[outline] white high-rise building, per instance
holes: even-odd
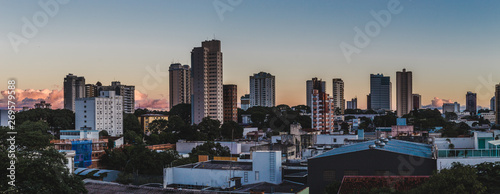
[[[81,98],[77,99],[75,105],[75,129],[79,130],[83,128],[94,130],[102,131],[103,130],[107,131],[110,136],[119,136],[123,135],[123,96],[115,95],[115,91],[101,91],[99,97]]]
[[[223,64],[220,40],[211,40],[202,42],[202,47],[196,47],[191,51],[192,75],[193,86],[192,90],[193,94],[191,99],[192,103],[192,124],[199,124],[205,116],[215,120],[219,120],[222,124],[223,120]]]
[[[332,81],[333,85],[332,96],[334,104],[334,110],[339,110],[340,114],[344,114],[345,107],[344,90],[344,83],[342,79],[338,78],[334,78]]]
[[[250,107],[256,106],[271,107],[275,107],[275,77],[269,73],[264,72],[260,72],[250,77]]]

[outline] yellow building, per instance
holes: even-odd
[[[164,120],[168,120],[168,115],[156,114],[144,114],[138,117],[138,118],[144,132],[145,133],[149,132],[149,124],[154,121],[163,119]]]

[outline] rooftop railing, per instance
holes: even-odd
[[[484,157],[500,157],[500,149],[444,149],[442,150],[438,150],[438,158],[465,158]]]

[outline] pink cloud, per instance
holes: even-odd
[[[137,90],[135,90],[135,107],[138,108],[145,108],[153,110],[167,110],[168,106],[168,102],[167,99],[163,98],[157,99],[150,98],[147,94],[142,93]]]
[[[433,97],[435,98],[433,99],[431,104],[433,108],[434,107],[442,107],[443,103],[453,103],[453,101],[449,99],[441,99],[437,97]]]
[[[19,108],[26,107],[33,108],[35,104],[43,100],[51,104],[53,109],[58,109],[63,108],[64,94],[62,90],[54,90],[44,89],[40,90],[32,89],[24,89],[26,90],[19,89],[15,89],[16,103],[16,107]],[[3,98],[4,99],[0,99],[0,107],[7,107],[8,90],[5,90],[0,92]]]

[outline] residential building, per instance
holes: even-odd
[[[175,105],[180,104],[187,104],[191,103],[191,68],[187,65],[182,65],[179,63],[172,63],[169,68],[169,108],[172,109]]]
[[[68,150],[73,150],[75,154],[74,157],[74,163],[73,167],[95,168],[99,168],[100,157],[104,154],[108,144],[108,139],[60,139],[58,140],[51,140],[50,143],[53,144],[55,149],[61,152],[72,152]]]
[[[98,86],[99,87],[103,86],[102,85],[102,83],[98,81],[96,84],[86,84],[85,87],[85,97],[95,97],[99,96]]]
[[[493,96],[490,100],[490,110],[495,111],[495,96]]]
[[[156,114],[144,114],[138,117],[138,119],[140,124],[142,128],[144,133],[146,134],[146,133],[150,132],[149,127],[150,123],[156,120],[167,120],[168,122],[168,115]]]
[[[318,130],[321,130],[327,132],[332,132],[335,126],[334,123],[335,114],[334,113],[334,106],[333,99],[325,92],[321,92],[315,88],[312,93],[312,97],[311,118],[312,124],[311,128]]]
[[[421,95],[419,94],[415,94],[411,95],[413,96],[413,108],[411,109],[415,110],[419,110],[422,106],[421,105]]]
[[[101,91],[99,97],[81,98],[77,99],[75,107],[75,129],[80,129],[84,128],[86,129],[102,131],[103,130],[107,131],[109,135],[114,137],[123,135],[123,97],[115,94],[115,92],[111,91]]]
[[[93,130],[82,129],[78,130],[60,130],[60,138],[58,138],[62,140],[65,139],[73,140],[78,139],[99,139],[99,131],[97,130]]]
[[[107,91],[112,92],[116,95],[122,96],[123,101],[122,104],[121,102],[123,111],[128,114],[133,114],[135,110],[135,86],[129,85],[122,85],[121,82],[117,81],[113,81],[110,86],[104,86],[100,83],[102,82],[98,82],[94,85],[88,84],[86,86],[86,97],[98,97],[100,96],[102,91]]]
[[[242,96],[241,95],[240,102],[241,109],[246,111],[249,107],[250,109],[250,94],[244,94],[246,95]]]
[[[51,104],[50,103],[46,103],[46,101],[42,101],[44,100],[40,101],[40,103],[37,103],[33,106],[36,108],[40,108],[45,109],[45,108],[49,109],[51,108]]]
[[[338,78],[334,78],[332,81],[333,84],[332,95],[333,100],[334,104],[334,110],[335,110],[341,114],[344,114],[345,107],[344,90],[344,83],[342,79]]]
[[[370,109],[377,110],[391,110],[391,101],[392,95],[391,97],[392,86],[389,76],[385,76],[382,74],[371,74],[370,77]]]
[[[250,161],[215,160],[201,161],[197,163],[183,165],[164,169],[164,177],[163,188],[181,185],[186,186],[193,185],[217,188],[237,188],[240,186],[262,182],[277,184],[282,183],[281,166],[282,168],[281,151],[258,151],[252,152]]]
[[[373,109],[371,107],[371,96],[369,93],[367,96],[367,110]]]
[[[9,121],[9,119],[10,121],[8,112],[9,110],[7,109],[0,109],[0,125],[1,127],[5,127],[10,126]]]
[[[447,112],[452,112],[459,113],[460,111],[460,104],[456,102],[452,103],[443,103],[442,110],[443,114]]]
[[[221,40],[211,40],[202,42],[202,46],[193,48],[191,54],[192,88],[192,123],[197,124],[201,122],[204,117],[206,117],[223,122],[223,61],[221,49]]]
[[[326,82],[324,81],[319,80],[320,84],[318,85],[321,87],[318,87],[314,88],[315,84],[317,86],[319,86],[315,83],[318,82],[318,78],[315,77],[310,80],[307,80],[306,83],[306,101],[307,99],[306,105],[309,107],[313,106],[312,105],[311,95],[313,91],[313,89],[317,89],[320,91],[326,91]]]
[[[470,112],[471,115],[476,115],[477,113],[477,94],[469,91],[466,95],[466,111]]]
[[[323,193],[326,186],[335,181],[341,182],[345,176],[430,176],[436,169],[436,161],[433,157],[432,146],[430,145],[392,139],[384,139],[380,140],[362,142],[343,146],[339,148],[333,149],[315,157],[308,159],[308,184],[310,188],[310,193]],[[411,161],[419,161],[418,164],[412,164]],[[408,164],[407,166],[401,167],[403,163]],[[343,164],[341,165],[331,165],[333,164]]]
[[[358,109],[357,104],[357,98],[352,98],[351,101],[347,101],[347,105],[346,109],[354,109],[352,110]]]
[[[75,100],[79,98],[84,98],[85,96],[85,79],[83,76],[79,77],[70,73],[64,79],[64,109],[72,110],[74,113],[75,109]]]
[[[495,87],[495,98],[494,102],[496,118],[495,121],[496,119],[496,124],[500,124],[500,84],[497,84]]]
[[[237,93],[237,85],[231,84],[227,84],[229,85],[223,85],[223,106],[224,118],[224,122],[229,121],[233,121],[237,123],[238,122]]]
[[[410,71],[406,71],[406,69],[401,70],[403,71],[398,71],[396,74],[396,89],[397,97],[396,99],[397,109],[396,109],[398,118],[403,116],[403,115],[407,114],[413,109],[413,105],[412,100],[413,102],[412,83],[412,72]]]
[[[264,72],[260,72],[250,77],[250,106],[252,107],[254,106],[273,107],[275,106],[275,77],[269,73]]]

